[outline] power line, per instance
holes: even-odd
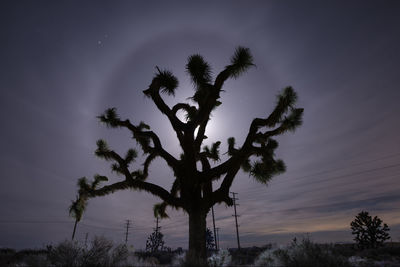
[[[59,224],[64,223],[69,224],[72,222],[70,221],[46,221],[40,220],[42,221],[32,220],[0,220],[0,223],[10,223],[17,224],[22,223],[20,224],[30,223],[47,224]]]
[[[93,225],[82,223],[80,224],[83,225],[87,227],[91,227],[92,229],[92,227],[101,229],[110,230],[119,231],[123,231],[119,228],[116,228],[104,226]]]
[[[336,180],[334,185],[329,186],[329,191],[332,191],[333,188],[341,187],[343,186],[347,186],[360,183],[359,179],[355,180],[343,180],[343,178],[348,178],[346,177],[340,177],[340,178]],[[323,180],[321,185],[317,182],[319,181],[311,183],[317,185],[318,186],[316,186],[309,190],[304,191],[300,191],[304,194],[320,190],[327,188],[327,186],[322,184],[326,181]],[[266,193],[266,191],[264,190],[260,190],[257,188],[252,190],[246,191],[246,193],[254,198],[255,198]],[[379,175],[380,180],[379,181],[380,184],[386,184],[382,182],[383,179],[387,180],[394,177],[398,177],[400,174],[399,170],[399,171],[395,172],[385,175]],[[377,182],[377,180],[375,179],[363,179],[362,182],[364,184],[368,182]],[[306,185],[299,185],[301,186],[296,186],[297,191],[298,190],[305,187],[308,188]],[[299,192],[297,196],[299,196]]]
[[[301,186],[305,187],[304,186],[318,182],[323,182],[328,180],[337,179],[341,179],[345,178],[362,174],[364,174],[380,170],[388,169],[400,166],[400,164],[391,164],[393,165],[384,166],[356,172],[348,174],[336,176],[334,177],[327,177],[303,184]],[[303,176],[295,178],[291,178],[292,181],[298,181],[302,179],[311,177],[316,175],[311,175],[309,176]],[[248,190],[247,193],[258,192],[263,192],[261,191],[263,190],[258,187],[251,190]],[[281,178],[275,185],[283,184],[283,182]],[[330,172],[325,172],[328,173],[332,173]],[[287,180],[289,179],[285,179],[283,180]]]
[[[400,153],[396,153],[388,155],[382,157],[373,159],[374,160],[369,160],[345,166],[337,167],[333,169],[330,169],[317,172],[301,176],[296,178],[296,180],[307,178],[320,175],[323,174],[331,173],[341,171],[344,169],[347,169],[351,167],[362,165],[373,162],[379,161],[383,159],[395,157],[399,155],[400,155]],[[288,177],[281,177],[279,181],[285,180],[289,180],[291,179],[290,176]]]

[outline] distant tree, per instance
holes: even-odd
[[[387,224],[382,224],[382,220],[376,216],[372,218],[367,211],[362,211],[356,216],[355,220],[351,222],[352,235],[355,235],[354,239],[357,243],[359,247],[363,249],[368,248],[375,248],[382,245],[386,240],[390,239],[389,233],[389,229]]]
[[[208,227],[206,230],[206,249],[209,250],[214,250],[215,248],[215,240],[212,232]]]
[[[151,252],[159,251],[164,250],[164,244],[163,235],[160,231],[156,230],[148,237],[148,238],[146,242],[146,251]]]
[[[223,202],[229,206],[233,205],[233,201],[229,194],[229,190],[237,173],[241,168],[258,182],[265,184],[274,176],[285,171],[285,166],[282,160],[275,158],[275,151],[279,144],[274,137],[296,129],[302,122],[303,109],[294,107],[298,97],[292,87],[286,87],[277,98],[275,109],[266,117],[252,119],[247,135],[241,146],[237,146],[233,137],[228,138],[227,160],[220,163],[220,141],[216,141],[210,146],[202,146],[203,141],[208,138],[205,134],[212,112],[222,104],[220,100],[222,88],[227,80],[231,78],[236,79],[254,65],[252,56],[248,48],[238,47],[227,66],[213,80],[211,67],[200,54],[189,56],[186,69],[196,90],[191,98],[192,103],[178,103],[171,108],[165,102],[161,94],[174,95],[178,82],[177,78],[169,71],[157,68],[157,72],[148,88],[142,92],[153,101],[160,112],[166,116],[175,132],[182,151],[180,158],[175,157],[165,150],[158,135],[150,130],[150,126],[143,122],[136,125],[129,120],[120,118],[115,108],[109,108],[98,119],[110,128],[124,128],[130,131],[144,153],[145,159],[141,168],[132,171],[131,166],[137,156],[137,152],[130,148],[124,157],[111,149],[104,140],[98,140],[95,154],[99,157],[112,162],[112,171],[123,176],[123,180],[98,188],[90,187],[86,178],[81,178],[79,185],[79,195],[88,198],[107,195],[120,190],[141,190],[146,191],[160,198],[162,202],[154,206],[155,216],[167,217],[166,208],[171,207],[184,210],[189,215],[189,250],[187,254],[187,263],[191,265],[206,265],[206,216],[214,204]],[[174,179],[170,191],[147,180],[151,162],[158,157],[162,158],[172,170]],[[180,120],[176,114],[181,111],[186,113],[185,120]],[[222,179],[217,189],[213,190],[213,183]],[[106,176],[96,176],[102,180],[107,181]]]

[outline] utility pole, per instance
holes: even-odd
[[[213,206],[211,207],[212,211],[212,219],[213,223],[214,237],[215,249],[218,250],[218,248],[216,240],[216,231],[215,222],[214,211]]]
[[[216,241],[217,249],[218,251],[220,247],[219,244],[219,229],[221,228],[216,228]]]
[[[126,233],[125,240],[125,244],[127,244],[129,231],[130,225],[130,220],[126,220]]]
[[[85,237],[85,242],[84,245],[86,249],[87,247],[88,233],[87,234],[86,232]]]
[[[158,233],[160,228],[161,228],[159,225],[159,218],[157,215],[156,220],[156,228],[154,229],[156,233]]]
[[[239,193],[231,192],[232,196],[233,194],[232,200],[233,198],[234,212],[235,214],[231,216],[234,216],[235,218],[236,228],[237,238],[238,250],[240,250],[240,244],[239,237],[238,224],[237,217],[240,217],[240,215],[237,215],[236,205],[239,205],[236,202],[237,199],[238,201],[238,198],[236,198],[236,194],[237,194]]]

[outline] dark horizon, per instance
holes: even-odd
[[[299,97],[298,106],[305,109],[303,124],[297,131],[278,138],[277,156],[286,162],[287,172],[276,177],[265,187],[241,171],[230,190],[239,193],[239,230],[242,246],[262,245],[270,242],[284,244],[307,233],[317,242],[352,242],[350,223],[360,211],[366,210],[389,225],[393,241],[400,241],[400,150],[399,91],[400,34],[399,1],[331,2],[306,1],[301,3],[257,2],[212,3],[208,6],[202,3],[146,3],[132,2],[102,3],[5,1],[2,5],[0,19],[3,36],[0,48],[1,63],[0,80],[0,117],[3,124],[1,134],[0,179],[0,247],[33,248],[70,238],[74,221],[68,214],[68,207],[77,194],[77,178],[85,176],[91,179],[95,173],[110,174],[109,163],[95,157],[96,141],[101,138],[122,153],[136,144],[123,129],[108,129],[95,118],[110,107],[116,107],[122,117],[138,123],[144,120],[159,135],[166,149],[178,157],[180,151],[175,137],[166,119],[142,93],[148,87],[157,67],[170,70],[178,77],[180,84],[175,97],[165,97],[169,105],[181,102],[193,94],[193,87],[184,69],[188,56],[199,53],[209,62],[215,75],[225,67],[237,46],[248,47],[253,55],[256,66],[240,77],[227,83],[221,98],[223,104],[214,112],[207,131],[207,144],[221,140],[221,154],[227,151],[227,137],[235,136],[238,143],[244,138],[252,119],[270,113],[277,95],[285,86],[293,86]],[[133,220],[128,243],[140,249],[155,226],[152,206],[160,200],[146,193],[128,191],[90,200],[77,231],[77,241],[102,234],[118,243],[125,239],[125,220]],[[170,218],[160,222],[166,245],[173,248],[186,247],[188,238],[187,215],[180,211],[169,210]],[[236,247],[236,236],[233,209],[218,204],[215,208],[221,247]],[[151,166],[149,179],[167,188],[171,186],[173,172],[158,158]],[[208,227],[212,228],[211,213],[207,219]]]

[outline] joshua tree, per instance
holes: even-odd
[[[390,239],[388,225],[384,223],[382,227],[382,220],[376,216],[372,218],[367,211],[362,211],[357,215],[355,219],[351,224],[352,234],[355,235],[354,239],[358,245],[361,249],[370,248],[375,248],[382,245],[386,240]]]
[[[112,170],[123,176],[124,180],[96,189],[90,186],[84,178],[79,181],[80,195],[90,198],[106,195],[121,190],[129,189],[146,191],[160,198],[162,202],[154,206],[155,216],[167,217],[166,208],[171,207],[184,210],[189,215],[189,251],[186,256],[189,264],[205,265],[206,255],[206,216],[213,205],[222,202],[229,206],[234,203],[229,195],[229,190],[236,175],[241,168],[259,182],[265,184],[275,175],[284,172],[285,168],[283,161],[274,157],[274,152],[279,144],[272,138],[288,131],[294,131],[302,122],[303,109],[295,107],[297,96],[292,87],[286,87],[278,97],[275,108],[268,116],[253,119],[248,130],[247,136],[241,146],[236,146],[234,137],[228,139],[227,159],[220,163],[219,150],[221,142],[217,141],[210,146],[201,146],[206,137],[205,133],[211,114],[221,103],[219,98],[224,84],[228,78],[237,78],[253,66],[253,58],[248,48],[238,47],[231,59],[231,63],[224,68],[213,80],[210,66],[200,54],[189,56],[186,68],[195,88],[195,94],[191,97],[192,103],[178,103],[171,108],[166,104],[161,94],[174,95],[179,80],[169,71],[159,69],[148,88],[142,92],[153,101],[160,112],[166,116],[175,132],[182,151],[180,158],[175,157],[165,150],[157,134],[145,123],[134,124],[128,119],[123,120],[119,117],[115,108],[110,108],[97,118],[107,126],[113,128],[124,128],[130,131],[146,156],[141,169],[131,170],[131,164],[137,156],[136,151],[130,148],[125,156],[121,156],[109,147],[104,140],[97,141],[96,155],[113,163]],[[171,188],[167,190],[155,184],[146,181],[150,164],[157,157],[162,158],[172,170],[174,178]],[[180,120],[177,115],[178,110],[186,113],[186,121]],[[213,181],[223,180],[217,189],[213,189]],[[98,180],[109,180],[104,176],[96,176]],[[201,168],[197,169],[197,163],[201,163]]]

